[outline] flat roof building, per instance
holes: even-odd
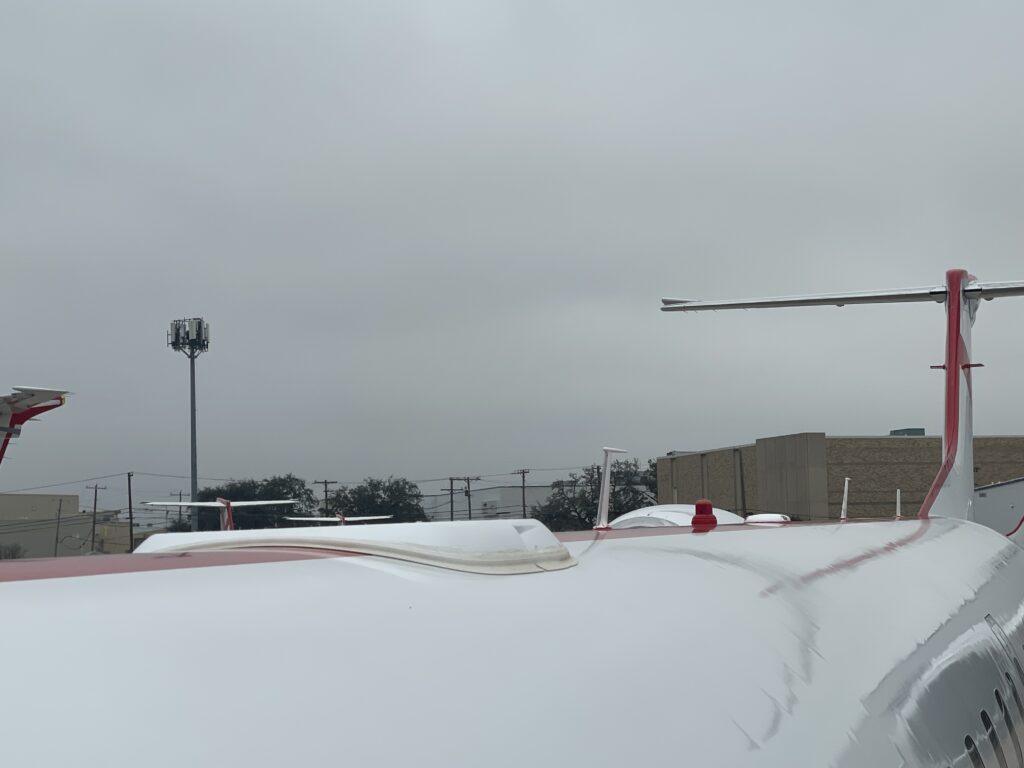
[[[16,494],[2,493],[0,497],[0,549],[4,557],[48,557],[78,555],[89,552],[88,543],[91,532],[91,514],[80,511],[78,495],[66,494]]]
[[[848,512],[852,518],[895,515],[897,488],[901,493],[902,514],[909,516],[916,514],[941,464],[941,437],[912,435],[868,436],[829,436],[823,433],[800,433],[757,439],[755,443],[703,451],[673,452],[657,459],[658,503],[692,503],[701,498],[708,498],[714,506],[744,514],[756,512],[780,512],[804,519],[839,517],[845,478],[850,478]],[[975,485],[986,485],[1024,476],[1024,436],[979,436],[974,439]]]

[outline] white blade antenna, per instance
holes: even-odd
[[[627,451],[622,449],[603,447],[604,457],[598,509],[597,521],[594,527],[597,530],[601,530],[608,529],[608,525],[610,493],[610,468],[611,454],[616,453],[626,453]]]

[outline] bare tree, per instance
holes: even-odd
[[[25,548],[21,545],[16,543],[12,544],[0,545],[0,560],[4,560],[19,559],[25,557]]]

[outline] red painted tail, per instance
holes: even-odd
[[[974,475],[972,404],[971,330],[980,301],[967,295],[965,289],[976,280],[963,269],[952,269],[946,273],[946,330],[945,359],[942,366],[945,376],[945,395],[942,463],[919,512],[921,519],[933,514],[941,516],[973,519]]]

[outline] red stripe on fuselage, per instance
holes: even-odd
[[[244,549],[195,552],[109,555],[17,560],[0,562],[0,582],[63,578],[236,565],[294,561],[353,556],[357,554],[330,550],[270,548],[264,549]]]
[[[908,535],[884,545],[867,550],[857,555],[841,560],[836,561],[826,566],[804,574],[791,582],[779,581],[762,591],[762,596],[768,596],[788,585],[804,586],[827,576],[854,568],[866,562],[896,551],[920,538],[925,532],[928,522],[914,521],[918,523],[918,528]],[[906,520],[912,521],[913,517]]]
[[[1024,516],[1022,516],[1015,526],[1010,532],[1006,534],[1008,538],[1009,537],[1013,537],[1021,528],[1024,523]]]

